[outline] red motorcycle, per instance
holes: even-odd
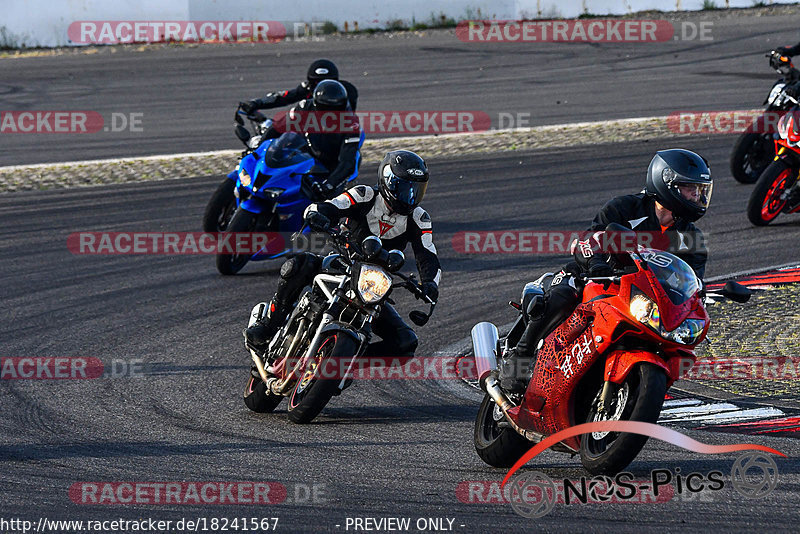
[[[800,185],[798,185],[798,173],[800,169],[800,111],[796,110],[783,115],[778,122],[778,132],[774,140],[776,156],[772,162],[761,174],[748,202],[747,213],[750,222],[757,226],[764,226],[770,224],[780,213],[792,213],[800,211]]]
[[[611,420],[629,420],[657,423],[667,389],[694,364],[696,346],[706,337],[709,321],[701,294],[701,283],[690,266],[669,252],[643,249],[618,255],[620,260],[627,259],[628,265],[613,277],[587,278],[581,302],[570,317],[542,340],[537,351],[531,378],[524,395],[506,395],[498,385],[497,357],[518,341],[527,322],[527,304],[543,295],[547,275],[525,286],[521,304],[511,303],[521,313],[502,346],[495,326],[487,322],[476,324],[471,333],[480,386],[486,393],[476,418],[474,441],[478,455],[488,464],[497,467],[510,467],[536,443],[557,432],[580,423]],[[636,457],[647,441],[647,436],[627,433],[597,432],[567,439],[554,446],[554,450],[580,455],[583,466],[592,474],[613,474],[622,470]],[[750,291],[730,281],[719,293],[706,297],[727,298],[739,302],[748,300]]]

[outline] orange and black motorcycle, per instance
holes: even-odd
[[[485,394],[475,422],[474,443],[478,454],[487,464],[498,467],[510,467],[536,443],[557,432],[581,423],[611,420],[629,420],[657,423],[667,389],[694,364],[696,346],[705,339],[709,324],[700,283],[690,265],[670,253],[642,248],[637,251],[621,254],[629,265],[612,277],[587,278],[581,302],[569,318],[545,337],[537,351],[530,380],[524,395],[507,395],[498,385],[497,359],[520,338],[527,322],[526,308],[532,299],[543,296],[547,275],[524,286],[521,304],[512,303],[521,313],[502,344],[496,326],[487,322],[476,324],[471,333],[479,383]],[[554,446],[554,450],[580,455],[583,466],[592,474],[612,474],[621,471],[637,456],[647,440],[646,436],[628,433],[596,432],[566,439]],[[750,297],[749,290],[730,281],[715,297],[744,302]]]
[[[753,225],[760,226],[769,225],[780,213],[794,213],[800,211],[800,183],[798,183],[798,174],[800,170],[800,111],[796,110],[782,116],[778,122],[778,132],[775,136],[774,142],[776,154],[772,162],[761,174],[748,202],[747,211],[748,218]]]
[[[730,168],[732,176],[740,183],[749,184],[755,183],[774,156],[773,141],[776,119],[798,105],[797,95],[800,88],[800,72],[793,65],[790,58],[776,51],[772,51],[766,55],[769,59],[770,64],[782,77],[773,84],[769,94],[763,103],[765,107],[764,114],[756,120],[753,126],[739,136],[732,150],[730,160]]]

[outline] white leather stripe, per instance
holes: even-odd
[[[422,218],[426,213],[422,207],[418,207],[413,211],[412,216],[414,221],[421,230],[428,230],[432,228],[432,225],[429,216],[427,221],[422,222]]]
[[[360,186],[349,189],[348,192],[353,198],[357,203],[361,203],[371,201],[374,197],[374,191],[371,187]],[[361,195],[358,190],[363,190],[365,194]]]
[[[631,229],[634,229],[649,217],[646,216],[641,218],[630,220],[628,221],[631,226]]]
[[[437,254],[436,248],[433,242],[432,235],[431,233],[424,233],[421,237],[421,242],[425,249],[433,253],[433,254]]]
[[[344,193],[328,201],[339,209],[342,210],[349,208],[352,204],[351,199]]]
[[[434,279],[434,281],[437,285],[437,287],[440,283],[442,271],[440,270],[442,269],[438,269],[437,273]]]

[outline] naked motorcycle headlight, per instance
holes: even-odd
[[[658,333],[665,339],[678,343],[686,345],[694,345],[702,334],[705,327],[705,321],[697,319],[686,319],[674,331],[668,331],[663,328],[660,319],[660,313],[657,304],[643,294],[637,292],[632,298],[630,304],[630,312],[632,316]]]
[[[389,291],[391,287],[392,281],[391,277],[382,269],[378,267],[370,265],[362,265],[360,269],[357,288],[360,297],[365,304],[372,304],[381,300]]]
[[[786,84],[784,83],[777,83],[772,89],[766,103],[771,106],[772,105],[779,106],[781,103],[778,98],[782,96],[783,90]]]
[[[245,187],[249,187],[251,183],[252,180],[250,176],[244,169],[240,169],[239,172],[239,177],[241,184]]]

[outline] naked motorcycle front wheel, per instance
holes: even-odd
[[[335,333],[324,338],[312,360],[308,364],[289,397],[288,412],[288,417],[291,422],[302,424],[311,422],[322,410],[337,392],[341,377],[338,372],[340,360],[344,358],[351,359],[359,349],[358,343],[347,334]]]
[[[641,421],[655,424],[660,414],[666,391],[667,377],[662,368],[647,363],[640,363],[632,369],[621,386],[617,390],[608,409],[602,413],[597,412],[603,384],[599,385],[585,422],[612,420]],[[647,442],[648,437],[640,434],[607,432],[595,432],[582,435],[580,449],[581,462],[588,471],[594,475],[613,475],[620,472],[632,462]]]

